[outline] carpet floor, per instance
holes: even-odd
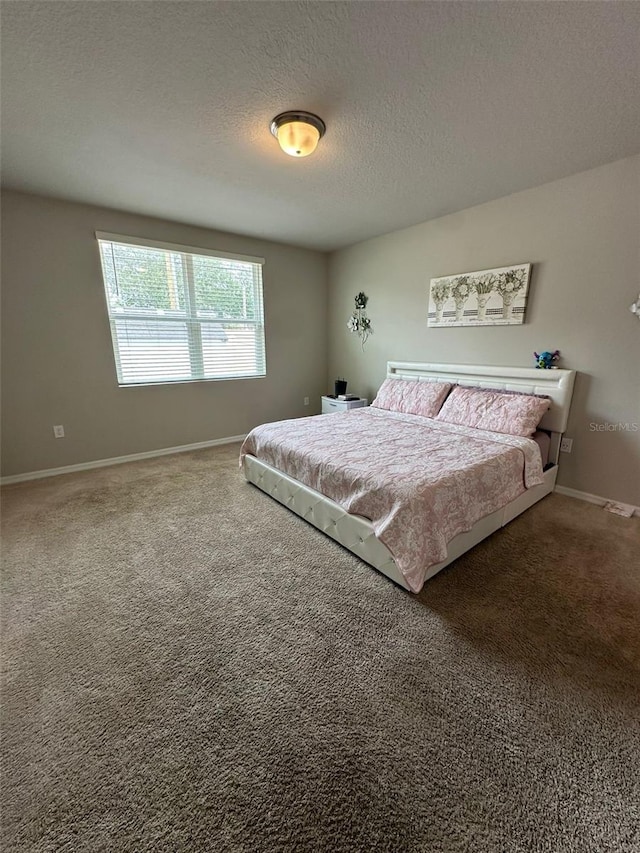
[[[640,519],[623,519],[569,498],[551,495],[428,582],[419,597],[405,592],[241,479],[235,445],[7,487],[3,495],[3,851],[215,851],[221,853],[269,853],[273,851],[495,853],[640,851]]]

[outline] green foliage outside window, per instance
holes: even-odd
[[[184,313],[187,309],[188,288],[187,283],[186,256],[176,253],[119,244],[116,256],[106,248],[103,258],[103,268],[111,308],[145,312]],[[256,319],[255,291],[251,265],[235,261],[196,255],[192,257],[193,269],[193,284],[196,306],[200,316],[221,319]]]

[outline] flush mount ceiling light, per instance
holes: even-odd
[[[283,151],[291,156],[298,157],[306,157],[315,151],[319,140],[324,135],[326,126],[322,119],[312,113],[296,110],[281,113],[274,118],[270,125],[271,132],[277,139]]]

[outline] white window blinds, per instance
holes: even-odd
[[[118,381],[120,385],[178,382],[207,379],[223,379],[265,376],[265,355],[262,280],[262,259],[225,255],[197,249],[98,233],[104,282]]]

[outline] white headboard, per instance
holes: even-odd
[[[507,390],[549,396],[552,404],[540,423],[540,428],[553,432],[562,433],[566,430],[576,371],[564,369],[544,369],[482,365],[394,362],[387,362],[387,377],[426,381],[441,381],[474,386]]]

